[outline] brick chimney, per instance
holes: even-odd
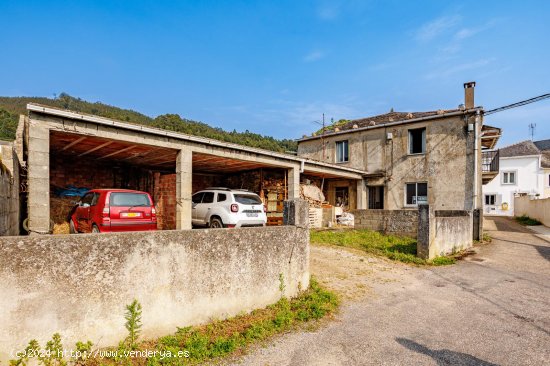
[[[465,108],[467,109],[471,109],[475,107],[474,98],[474,91],[476,83],[477,82],[466,82],[465,84],[464,82],[465,96]]]

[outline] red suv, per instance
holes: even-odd
[[[90,233],[110,232],[133,231],[144,231],[157,230],[157,224],[156,211],[150,195],[146,192],[132,190],[118,189],[95,189],[89,191],[83,196],[70,217],[70,233]]]

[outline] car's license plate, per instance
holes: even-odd
[[[258,214],[256,213],[247,213],[246,216],[249,217],[258,217]]]
[[[141,217],[141,213],[129,212],[127,213],[121,213],[121,217]]]

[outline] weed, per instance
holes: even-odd
[[[126,339],[126,344],[129,348],[133,349],[137,349],[137,340],[139,336],[141,325],[142,327],[141,320],[142,311],[141,304],[135,299],[131,304],[126,306],[126,310],[125,317],[126,321],[125,326],[128,331],[128,336]]]
[[[542,223],[536,219],[530,218],[530,217],[526,215],[523,215],[515,218],[517,222],[523,225],[532,226],[538,225],[542,225]]]
[[[349,247],[362,250],[375,255],[387,257],[392,260],[421,265],[426,264],[431,264],[438,265],[455,263],[451,257],[440,257],[445,259],[440,259],[436,262],[432,261],[427,261],[416,256],[417,252],[417,243],[415,239],[408,237],[382,234],[376,231],[364,230],[330,230],[316,231],[312,230],[310,236],[310,241],[314,244],[325,244]]]
[[[279,290],[281,294],[281,298],[284,297],[284,292],[286,287],[284,279],[284,277],[283,273],[279,273]]]

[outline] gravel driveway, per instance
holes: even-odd
[[[452,266],[440,267],[413,267],[338,248],[313,246],[311,252],[312,272],[326,285],[341,293],[345,300],[340,313],[333,321],[315,331],[286,334],[262,347],[258,347],[235,363],[242,365],[462,365],[541,365],[550,363],[550,243],[533,235],[529,230],[506,218],[485,218],[486,229],[494,239],[493,243],[475,248],[477,253]]]

